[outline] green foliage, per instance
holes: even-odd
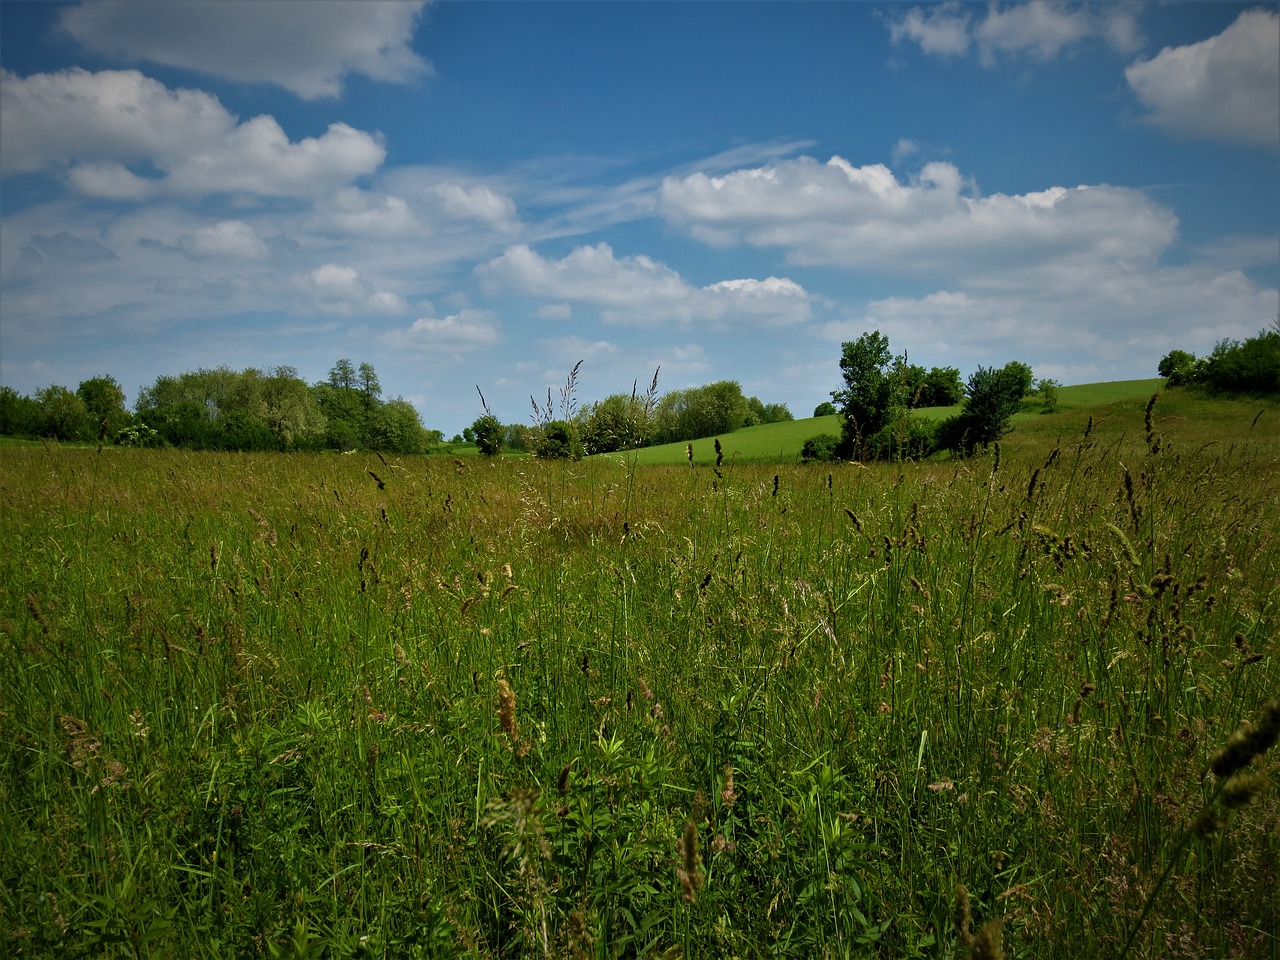
[[[813,418],[836,415],[838,411],[834,404],[830,401],[823,401],[814,408]]]
[[[887,337],[877,330],[863,335],[858,340],[843,343],[840,365],[845,387],[832,393],[833,400],[839,405],[842,418],[842,456],[856,457],[863,440],[878,433],[889,420],[896,399],[891,367],[894,362]]]
[[[801,451],[801,459],[805,462],[829,462],[837,459],[837,453],[840,443],[840,436],[832,434],[820,434],[805,440]]]
[[[36,399],[19,394],[11,387],[0,385],[0,435],[34,437],[39,435],[43,422],[40,402]]]
[[[933,367],[920,384],[918,390],[912,389],[912,395],[920,397],[915,405],[922,407],[943,407],[952,406],[961,402],[964,396],[964,386],[959,369],[952,367]]]
[[[80,397],[63,386],[52,385],[38,391],[35,397],[40,409],[40,431],[41,435],[60,440],[85,439],[88,412],[84,402]]]
[[[1208,357],[1199,358],[1184,350],[1172,350],[1161,359],[1158,371],[1169,387],[1199,385],[1214,393],[1262,396],[1280,393],[1280,329],[1262,330],[1255,336],[1242,341],[1225,339],[1218,342]]]
[[[111,376],[101,376],[80,382],[75,393],[83,401],[89,421],[89,431],[93,434],[112,439],[132,420],[126,408],[126,395],[118,382]]]
[[[963,410],[954,423],[948,422],[940,426],[938,433],[939,443],[959,452],[965,452],[977,446],[985,447],[1001,438],[1009,431],[1012,418],[1020,409],[1022,400],[1033,381],[1029,377],[1030,368],[1018,361],[1012,361],[1000,369],[979,367],[971,376],[968,382]]]
[[[477,446],[481,454],[488,457],[495,457],[501,452],[504,441],[505,431],[503,426],[496,416],[490,413],[486,413],[475,420],[470,428]]]
[[[1171,351],[1162,358],[1158,366],[1158,372],[1160,376],[1166,378],[1168,387],[1182,386],[1195,381],[1201,372],[1197,367],[1199,362],[1194,354],[1180,349],[1176,349]]]
[[[682,442],[730,433],[742,426],[746,419],[749,407],[737,381],[719,381],[702,387],[672,391],[662,396],[654,411],[654,432],[659,443]]]
[[[577,424],[561,420],[553,420],[543,428],[537,442],[534,452],[537,457],[544,459],[579,460],[584,455],[582,442],[579,436]]]
[[[643,398],[633,392],[613,394],[594,404],[588,409],[582,427],[582,442],[588,454],[606,453],[630,449],[644,445],[647,432],[647,412]]]
[[[1059,392],[1061,385],[1057,380],[1050,378],[1041,378],[1036,385],[1036,393],[1041,403],[1041,413],[1050,414],[1056,411],[1060,397]]]
[[[1257,335],[1242,342],[1225,340],[1218,343],[1206,363],[1202,376],[1204,384],[1216,392],[1262,395],[1280,393],[1280,331],[1262,331]]]

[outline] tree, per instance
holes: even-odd
[[[586,452],[593,454],[630,449],[643,445],[645,438],[645,412],[643,399],[633,394],[619,393],[611,395],[592,405],[587,413],[582,429],[582,441]]]
[[[504,429],[498,418],[491,413],[486,413],[473,422],[470,429],[474,435],[476,444],[481,454],[487,456],[497,456],[502,448],[504,436]]]
[[[820,417],[837,415],[837,409],[833,403],[829,401],[824,401],[815,407],[813,414],[815,418]]]
[[[1212,391],[1254,394],[1269,394],[1280,392],[1280,331],[1262,331],[1257,335],[1244,341],[1224,340],[1218,343],[1205,363],[1201,378]]]
[[[1056,410],[1059,399],[1059,389],[1061,385],[1057,380],[1049,378],[1043,378],[1038,381],[1036,390],[1042,405],[1042,413],[1049,414]]]
[[[965,390],[959,369],[952,367],[938,367],[934,366],[923,380],[918,407],[938,407],[951,406],[961,403],[964,397]]]
[[[840,405],[842,435],[841,456],[851,458],[858,456],[863,442],[879,432],[891,420],[893,406],[905,404],[905,378],[900,378],[896,388],[892,374],[895,361],[890,350],[888,338],[877,330],[865,334],[857,340],[843,343],[840,364],[845,387],[832,393],[833,400]],[[907,359],[903,356],[896,359],[896,365],[905,371]]]
[[[41,407],[38,401],[27,396],[18,394],[12,387],[0,386],[0,435],[36,436],[40,431],[42,423]]]
[[[1025,365],[1015,361],[1000,369],[979,367],[969,378],[963,411],[960,415],[960,432],[964,444],[971,447],[980,444],[985,446],[1000,439],[1008,430],[1011,419],[1019,409],[1028,384],[1024,375]]]
[[[365,409],[369,410],[381,395],[381,386],[373,366],[366,362],[361,362],[359,369],[358,378],[359,386],[364,398]]]
[[[356,389],[356,370],[351,360],[345,358],[337,361],[329,373],[329,384],[335,388],[349,390]]]
[[[42,423],[41,434],[60,440],[74,439],[82,435],[86,427],[87,409],[82,399],[64,386],[52,385],[36,392],[36,398],[40,406]]]
[[[126,396],[120,385],[112,376],[100,376],[80,382],[76,394],[84,404],[92,426],[96,426],[101,433],[114,438],[119,431],[128,424],[130,418],[125,406]]]

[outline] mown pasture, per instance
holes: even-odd
[[[0,570],[0,953],[8,956],[251,957],[1280,957],[1280,798],[1276,749],[1251,757],[1231,780],[1210,771],[1211,759],[1243,723],[1276,716],[1280,552],[1280,432],[1275,404],[1165,398],[1026,419],[996,453],[956,462],[806,467],[763,463],[652,467],[636,463],[203,453],[25,446],[0,455],[3,537]]]

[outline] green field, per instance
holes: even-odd
[[[1280,720],[1277,613],[1280,596],[1280,411],[1274,402],[1210,401],[1173,393],[1148,409],[1144,383],[1089,404],[1064,387],[1060,414],[1024,414],[997,453],[967,461],[806,467],[773,461],[735,432],[720,470],[629,462],[233,454],[13,445],[0,454],[3,549],[0,556],[0,955],[8,957],[930,957],[1280,957],[1279,753],[1256,734],[1217,754],[1246,721]],[[795,438],[818,422],[757,428],[785,461]]]

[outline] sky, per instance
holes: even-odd
[[[727,379],[803,418],[840,386],[841,343],[878,329],[915,364],[972,370],[1018,360],[1065,384],[1153,377],[1160,358],[1175,347],[1204,355],[1222,338],[1249,338],[1280,317],[1280,4],[1191,3],[515,2],[180,1],[0,2],[0,382],[22,393],[110,374],[133,399],[158,377],[206,367],[295,367],[308,382],[321,381],[339,358],[374,364],[385,394],[411,400],[428,426],[453,435],[482,413],[477,388],[503,422],[524,422],[580,359],[579,402],[646,387],[659,367],[659,392]]]

